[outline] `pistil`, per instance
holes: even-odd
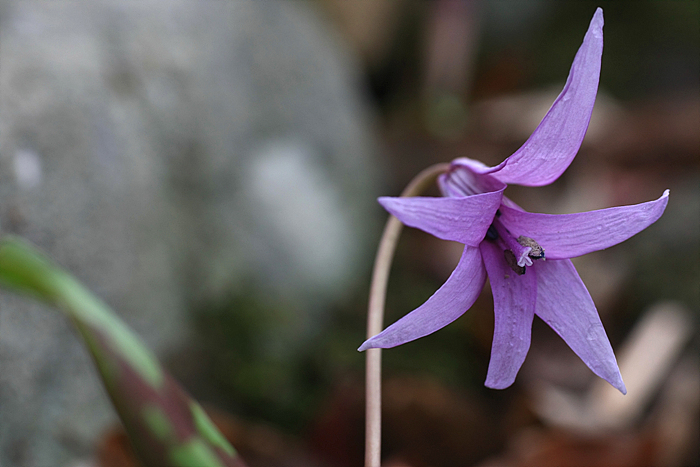
[[[526,267],[533,265],[533,260],[544,259],[545,255],[544,249],[533,239],[525,236],[520,236],[516,239],[502,223],[499,219],[500,211],[487,231],[485,239],[496,242],[504,251],[504,257],[506,262],[512,270],[520,275],[525,274]]]

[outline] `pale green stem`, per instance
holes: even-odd
[[[402,228],[401,222],[395,216],[390,216],[385,227],[376,255],[369,297],[367,335],[368,339],[381,332],[383,328],[384,305],[389,274],[396,247]],[[380,467],[381,445],[381,349],[368,349],[366,357],[366,430],[365,467]],[[436,177],[449,169],[449,163],[440,163],[432,166],[419,173],[408,185],[401,194],[402,197],[417,196],[433,183]]]

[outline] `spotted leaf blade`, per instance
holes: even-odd
[[[0,240],[0,285],[8,289],[29,294],[62,310],[70,317],[87,345],[110,397],[122,421],[137,454],[146,466],[211,467],[246,467],[235,450],[215,427],[198,403],[191,398],[170,375],[165,372],[151,351],[143,345],[135,335],[105,304],[95,297],[77,281],[25,241],[10,236]]]

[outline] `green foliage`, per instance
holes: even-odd
[[[54,264],[29,244],[17,238],[6,237],[0,241],[0,285],[12,290],[29,294],[60,309],[73,321],[90,351],[107,390],[139,457],[148,466],[159,466],[163,465],[208,467],[231,466],[245,466],[236,452],[215,427],[198,404],[183,391],[177,382],[164,371],[153,354],[105,304],[95,297],[71,276]]]

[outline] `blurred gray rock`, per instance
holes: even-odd
[[[35,242],[119,312],[153,349],[163,354],[182,345],[188,337],[186,315],[189,304],[219,298],[246,281],[255,281],[262,289],[309,306],[308,319],[347,294],[372,249],[367,243],[375,193],[372,155],[376,150],[368,127],[369,117],[358,90],[355,63],[306,2],[100,1],[55,2],[20,0],[0,2],[0,234],[15,233]],[[2,292],[0,299],[0,465],[57,466],[89,455],[100,432],[114,416],[85,351],[64,316],[24,298]]]

